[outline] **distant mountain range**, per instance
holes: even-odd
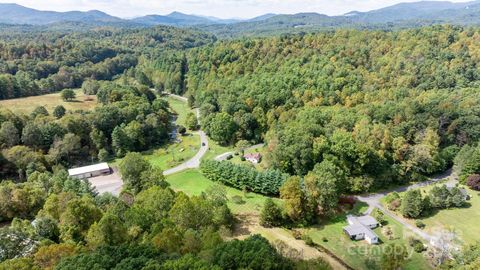
[[[16,4],[0,4],[0,23],[15,24],[19,24],[42,25],[56,23],[64,21],[79,22],[106,22],[110,23],[115,22],[122,22],[123,20],[105,13],[97,10],[85,12],[75,11],[65,12],[45,11],[41,11],[29,8]]]
[[[103,12],[95,10],[86,12],[76,11],[64,12],[42,11],[24,7],[16,4],[0,4],[0,23],[7,24],[14,24],[43,25],[58,24],[63,22],[105,25],[127,25],[141,27],[159,25],[165,25],[181,27],[196,27],[214,33],[221,37],[232,37],[240,35],[265,35],[276,33],[304,32],[322,29],[332,29],[344,27],[353,28],[377,28],[410,27],[446,23],[464,25],[480,25],[480,0],[470,2],[456,3],[444,1],[425,1],[409,3],[403,3],[380,9],[366,12],[353,11],[340,16],[329,16],[316,13],[302,13],[290,15],[282,14],[267,14],[251,19],[222,19],[211,17],[184,14],[179,12],[174,12],[167,15],[149,15],[128,20],[112,16]]]

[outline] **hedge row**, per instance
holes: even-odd
[[[202,174],[211,181],[220,182],[226,185],[239,189],[246,189],[253,192],[268,195],[278,195],[279,189],[288,176],[277,170],[267,170],[263,172],[260,172],[253,168],[247,166],[239,165],[226,161],[203,160],[200,167]]]

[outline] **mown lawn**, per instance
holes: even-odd
[[[145,152],[143,153],[146,159],[150,161],[152,165],[160,168],[164,170],[174,167],[186,161],[194,156],[198,151],[200,147],[200,139],[199,135],[193,134],[182,136],[178,138],[182,141],[178,143],[171,143],[166,146]]]
[[[480,221],[480,192],[474,191],[465,186],[460,186],[466,189],[470,196],[470,199],[465,207],[461,208],[442,209],[435,211],[429,216],[416,219],[404,219],[408,222],[415,226],[415,220],[421,220],[426,226],[424,230],[428,233],[434,235],[439,233],[440,231],[445,230],[454,231],[457,235],[460,241],[464,244],[473,244],[480,241]],[[435,185],[424,187],[420,189],[424,197]],[[404,195],[404,193],[400,193],[400,197]],[[400,212],[395,214],[401,216]],[[442,182],[436,185],[442,185]],[[385,204],[384,199],[382,202]]]
[[[177,135],[180,142],[171,142],[165,145],[142,153],[146,159],[150,161],[152,165],[160,168],[164,170],[177,166],[193,157],[198,151],[200,147],[200,139],[199,135],[190,132],[184,136]],[[194,112],[187,105],[186,103],[177,99],[169,97],[164,97],[168,101],[172,111],[176,113],[178,117],[176,123],[180,126],[185,124],[186,115],[190,112]],[[117,160],[111,163],[113,165],[117,164],[120,160]]]
[[[80,88],[75,90],[76,96],[76,100],[70,102],[66,102],[60,97],[60,93],[56,93],[38,96],[27,97],[23,98],[4,100],[0,100],[0,106],[8,109],[16,113],[21,113],[28,114],[32,112],[35,108],[39,106],[44,106],[51,114],[56,106],[60,105],[64,106],[67,110],[71,111],[78,110],[91,110],[97,106],[97,100],[96,96],[85,96]]]
[[[407,238],[413,236],[413,233],[404,228],[397,222],[390,218],[386,217],[387,224],[382,228],[378,228],[374,230],[381,239],[381,244],[377,245],[370,245],[364,241],[352,241],[343,231],[343,227],[347,225],[346,214],[342,214],[326,223],[307,229],[307,232],[314,242],[330,250],[355,269],[371,269],[372,267],[368,264],[367,259],[380,259],[382,252],[382,248],[389,243],[401,243],[406,245],[409,249],[410,258],[403,269],[431,269],[423,255],[415,252],[408,246]],[[384,235],[385,227],[390,227],[394,238],[390,240]],[[356,208],[350,212],[361,213],[365,209],[362,205],[362,209]]]
[[[259,171],[263,171],[269,168],[269,161],[268,161],[266,153],[267,149],[268,148],[264,147],[260,148],[247,150],[244,152],[245,154],[254,153],[259,153],[262,155],[262,159],[260,163],[258,164],[252,164],[251,162],[247,161],[242,161],[241,159],[241,155],[234,155],[232,159],[230,161],[234,163],[239,164],[249,165],[254,167]]]
[[[200,137],[196,134],[190,133],[184,136],[177,135],[181,142],[172,142],[165,146],[145,152],[144,155],[153,165],[165,170],[176,166],[192,158],[198,151],[200,147]],[[176,124],[179,125],[185,126],[185,121],[188,113],[195,111],[188,107],[187,103],[171,97],[164,97],[168,102],[172,112],[177,114]]]
[[[234,152],[237,150],[232,146],[222,146],[218,144],[218,143],[209,138],[208,140],[209,144],[209,149],[203,158],[204,159],[213,159],[217,156],[227,152]]]
[[[187,115],[191,112],[194,113],[194,112],[195,111],[190,108],[189,108],[187,103],[175,98],[169,97],[165,97],[165,98],[168,102],[172,111],[173,112],[177,114],[177,118],[176,123],[179,125],[186,126],[185,124]]]
[[[200,147],[200,139],[199,135],[195,134],[189,134],[179,137],[182,142],[173,142],[168,144],[148,151],[142,152],[142,154],[152,165],[164,170],[172,168],[188,160],[194,156],[198,151]],[[112,166],[117,166],[122,159],[117,159],[108,163]]]
[[[197,170],[188,170],[173,175],[167,176],[167,180],[171,185],[172,188],[177,191],[182,191],[189,195],[198,195],[207,190],[211,186],[216,184],[206,178]],[[251,193],[245,194],[241,191],[230,187],[225,186],[227,192],[228,204],[233,213],[237,214],[244,213],[259,213],[267,197],[259,194]],[[239,196],[243,201],[243,203],[234,202],[233,196]]]

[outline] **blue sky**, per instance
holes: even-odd
[[[15,3],[29,7],[42,10],[54,10],[58,11],[81,10],[85,11],[88,10],[97,9],[119,17],[132,17],[150,14],[166,14],[174,11],[178,11],[190,14],[196,14],[226,18],[249,18],[268,13],[284,13],[289,14],[301,12],[316,12],[331,15],[337,15],[346,13],[353,10],[362,11],[366,11],[380,8],[402,2],[414,2],[417,0],[16,0],[0,0],[0,3]],[[465,2],[465,0],[454,0],[451,2]]]

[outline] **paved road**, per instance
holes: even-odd
[[[196,155],[187,161],[173,168],[164,171],[164,175],[170,175],[188,169],[194,168],[198,168],[200,165],[201,158],[205,155],[208,150],[208,138],[204,131],[200,130],[196,133],[200,136],[201,142],[200,148]],[[186,102],[189,100],[184,97],[172,94],[169,94],[170,97]],[[196,112],[198,122],[200,125],[200,112],[197,107]]]
[[[214,159],[217,161],[223,161],[227,159],[228,157],[229,156],[234,154],[234,152],[227,152],[225,153],[224,153],[215,157]],[[245,150],[252,150],[260,148],[264,146],[264,144],[257,144],[244,149]]]
[[[384,208],[379,201],[389,193],[396,192],[403,192],[412,189],[414,189],[434,184],[442,180],[447,179],[447,182],[451,183],[455,183],[457,180],[457,176],[453,172],[451,168],[445,172],[441,174],[435,176],[426,181],[417,183],[410,185],[396,188],[382,192],[371,194],[357,196],[357,200],[367,203],[370,207],[366,210],[365,214],[370,214],[374,208],[377,208],[393,219],[397,221],[405,227],[409,229],[429,243],[433,245],[438,241],[438,237],[430,235],[426,233],[420,229],[410,224],[400,217],[395,214]]]

